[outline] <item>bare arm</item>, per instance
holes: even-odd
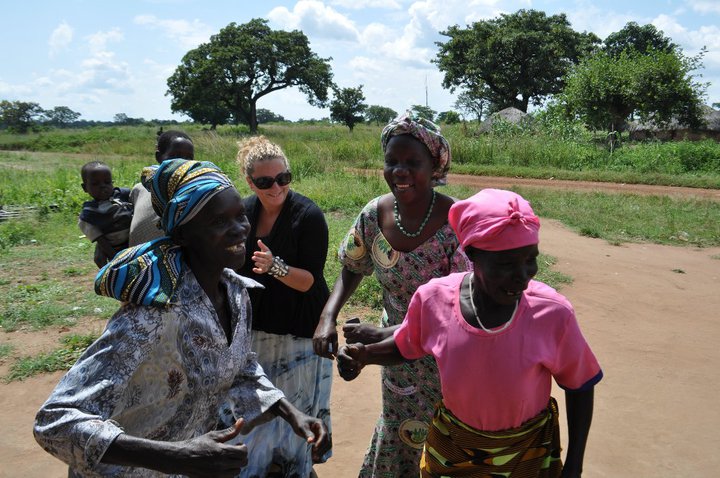
[[[362,280],[363,276],[352,272],[346,268],[344,266],[321,313],[320,318],[313,337],[313,347],[316,354],[323,357],[333,359],[338,349],[338,340],[336,327],[337,323],[337,317],[342,307],[357,288]]]
[[[386,365],[396,365],[407,361],[400,352],[392,335],[379,342],[366,345],[360,343],[342,346],[337,355],[338,363],[338,371],[342,378],[348,381],[352,380],[358,376],[363,367],[369,364]]]
[[[355,322],[351,323],[346,322],[343,326],[342,330],[347,344],[358,343],[369,344],[379,342],[393,335],[394,331],[400,327],[400,324],[386,327],[378,327],[371,324]]]
[[[289,266],[288,274],[283,277],[277,277],[276,280],[278,280],[287,286],[301,292],[306,292],[311,288],[314,282],[314,276],[308,271],[299,267]]]
[[[140,438],[125,434],[119,434],[102,457],[102,463],[146,468],[169,474],[180,474],[201,477],[232,477],[237,475],[243,466],[247,465],[247,449],[245,445],[228,445],[224,443],[239,434],[243,424],[243,419],[236,421],[234,426],[222,431],[214,431],[193,439],[176,442],[162,442]]]
[[[594,396],[594,387],[586,391],[575,392],[571,391],[565,391],[568,427],[568,449],[562,475],[563,478],[580,477],[582,473],[584,454],[593,414]]]
[[[95,261],[99,268],[103,267],[106,263],[114,257],[117,252],[105,236],[99,236],[96,241]]]

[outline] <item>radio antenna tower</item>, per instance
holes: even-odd
[[[428,88],[427,79],[427,75],[426,73],[425,80],[425,104],[426,108],[429,107],[428,100]]]

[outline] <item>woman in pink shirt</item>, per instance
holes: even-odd
[[[436,359],[441,377],[442,400],[437,406],[420,465],[422,478],[464,476],[581,477],[584,452],[592,417],[594,385],[602,379],[602,370],[580,330],[571,304],[551,287],[532,279],[537,271],[539,221],[526,200],[511,191],[487,189],[450,207],[449,221],[473,266],[473,273],[457,273],[433,280],[419,288],[412,298],[405,320],[393,336],[374,345],[352,344],[344,346],[338,353],[338,366],[341,376],[347,380],[354,379],[365,364],[391,364],[431,355]],[[550,395],[552,378],[566,391],[569,444],[564,468],[561,462],[557,403]]]

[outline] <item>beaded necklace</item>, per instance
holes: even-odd
[[[429,220],[435,203],[436,197],[436,192],[433,188],[432,193],[432,198],[428,210],[417,231],[413,233],[407,232],[402,225],[400,216],[398,208],[398,203],[396,198],[394,201],[394,217],[395,223],[401,233],[407,237],[414,238],[419,236],[423,230],[425,226]]]
[[[484,326],[481,321],[478,315],[477,308],[475,304],[474,298],[473,287],[474,278],[472,276],[469,281],[469,288],[471,304],[474,312],[476,321],[479,327],[484,331],[489,334],[496,334],[501,332],[508,328],[512,322],[515,317],[519,302],[519,300],[515,302],[515,307],[512,314],[510,319],[504,324],[500,328],[489,329]]]

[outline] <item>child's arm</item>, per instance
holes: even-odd
[[[576,478],[581,476],[582,472],[584,454],[593,414],[594,394],[594,386],[588,390],[584,391],[565,391],[567,423],[568,421],[568,449],[564,466],[562,472],[562,478]]]
[[[337,356],[338,364],[338,370],[341,377],[347,381],[353,380],[359,375],[361,370],[364,366],[369,364],[386,365],[394,365],[402,363],[407,360],[401,354],[394,340],[394,336],[390,336],[379,342],[366,345],[359,343],[341,346]]]
[[[105,236],[99,236],[96,240],[96,253],[95,257],[96,263],[98,267],[102,267],[110,260],[114,257],[117,252]],[[98,260],[102,262],[102,264],[98,264]],[[100,253],[98,255],[98,248]]]

